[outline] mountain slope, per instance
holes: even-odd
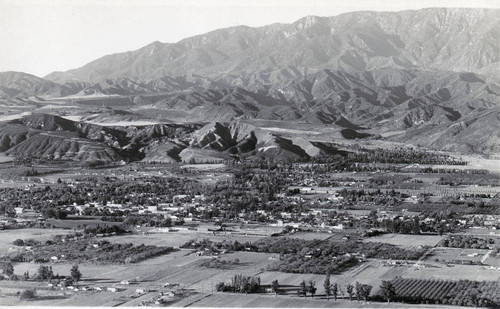
[[[51,73],[45,78],[61,83],[74,80],[96,83],[109,78],[156,79],[166,76],[182,76],[194,74],[211,77],[225,75],[275,71],[291,66],[296,67],[299,74],[306,74],[325,68],[347,70],[371,70],[379,68],[417,68],[473,72],[493,75],[500,59],[498,52],[500,25],[499,11],[492,9],[465,9],[434,8],[415,11],[389,12],[354,12],[332,17],[309,16],[290,24],[277,24],[256,28],[242,26],[218,30],[186,39],[174,44],[155,42],[135,51],[105,56],[75,70]]]
[[[50,94],[54,96],[64,96],[70,93],[68,89],[54,82],[40,78],[30,74],[19,72],[0,72],[0,98],[8,98],[20,96],[25,97],[42,94]]]

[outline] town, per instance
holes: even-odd
[[[3,278],[0,285],[11,305],[29,301],[34,304],[54,303],[60,305],[74,305],[93,292],[95,305],[133,305],[213,306],[218,302],[255,304],[257,295],[264,296],[262,304],[278,301],[284,306],[293,302],[315,301],[314,306],[323,306],[335,302],[356,301],[373,303],[390,301],[395,307],[413,303],[489,306],[499,302],[498,285],[500,274],[500,177],[497,173],[468,166],[466,161],[436,153],[403,149],[358,149],[354,155],[313,160],[309,162],[235,161],[209,164],[136,164],[68,169],[55,169],[52,163],[4,163],[1,169],[7,179],[0,189],[1,235],[5,240],[1,247]],[[410,286],[412,282],[439,286],[430,294]],[[457,295],[457,280],[465,280],[469,298]]]

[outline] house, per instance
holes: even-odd
[[[333,229],[341,230],[344,229],[344,225],[341,223],[337,224],[339,225],[332,226]]]
[[[23,214],[24,212],[24,208],[22,207],[15,207],[14,209],[16,214]]]
[[[161,296],[171,297],[173,297],[176,295],[171,291],[165,291],[167,292],[163,292],[162,291]]]
[[[122,204],[118,203],[107,203],[107,205],[106,206],[110,208],[122,208],[123,206]]]
[[[135,293],[138,294],[144,294],[149,292],[149,289],[145,288],[140,288],[136,289]]]

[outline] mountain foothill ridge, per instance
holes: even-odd
[[[500,153],[500,133],[498,129],[500,94],[499,66],[500,62],[500,11],[495,9],[465,9],[431,8],[413,11],[389,12],[353,12],[331,17],[308,16],[290,24],[275,24],[255,28],[244,26],[220,29],[173,43],[154,42],[138,50],[105,56],[76,69],[52,73],[42,78],[19,72],[0,72],[0,101],[2,105],[31,104],[37,107],[55,103],[70,102],[80,107],[106,105],[96,114],[88,114],[77,121],[38,112],[20,119],[0,123],[1,150],[10,155],[25,152],[55,158],[114,161],[118,160],[177,161],[223,160],[234,157],[279,157],[285,159],[301,159],[338,151],[332,146],[319,145],[311,137],[293,136],[259,127],[259,120],[306,124],[313,128],[329,128],[336,139],[381,139],[424,146],[439,150],[492,155]],[[139,121],[159,122],[155,125],[101,126],[99,122]]]

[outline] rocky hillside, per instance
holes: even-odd
[[[336,148],[328,144],[311,141],[298,137],[288,138],[246,123],[235,121],[226,123],[212,122],[205,125],[195,124],[161,124],[142,126],[128,126],[106,127],[80,122],[76,122],[53,115],[45,114],[35,114],[0,124],[0,151],[12,157],[25,156],[47,160],[69,160],[99,162],[136,161],[141,160],[149,162],[212,162],[231,159],[250,158],[271,158],[275,160],[296,160],[309,158],[338,152]]]

